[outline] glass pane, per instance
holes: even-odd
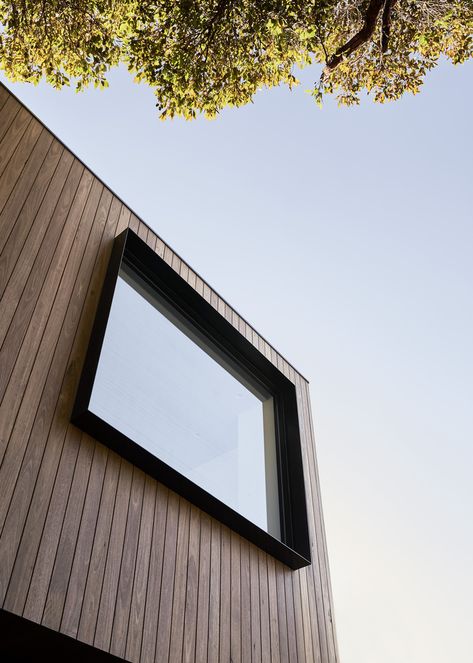
[[[148,289],[133,272],[124,267],[118,278],[89,407],[92,412],[211,494],[274,536],[280,538],[273,400],[269,393],[264,393],[252,380],[194,329],[154,292]]]

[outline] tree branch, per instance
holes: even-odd
[[[385,53],[388,49],[390,33],[391,23],[391,15],[393,6],[396,4],[397,0],[386,0],[385,3],[382,16],[382,52]]]
[[[362,28],[347,42],[337,50],[335,54],[330,57],[327,61],[324,73],[325,74],[336,68],[343,58],[351,54],[370,39],[374,32],[379,14],[384,5],[383,18],[386,11],[386,7],[389,6],[387,20],[388,33],[389,35],[390,13],[390,8],[393,4],[393,0],[370,0],[366,13]]]

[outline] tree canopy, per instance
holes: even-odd
[[[200,112],[211,118],[226,106],[240,106],[250,102],[258,89],[284,84],[291,87],[297,84],[297,70],[313,63],[322,63],[322,73],[310,92],[319,104],[325,94],[335,94],[341,104],[356,104],[365,90],[378,102],[397,99],[405,92],[418,92],[427,71],[434,68],[442,55],[458,65],[473,55],[473,0],[81,0],[23,0],[16,2],[0,1],[0,67],[11,81],[39,82],[43,78],[56,87],[73,84],[79,89],[90,84],[107,87],[107,73],[114,66],[124,62],[138,81],[146,81],[154,90],[162,118],[178,115],[193,119]]]

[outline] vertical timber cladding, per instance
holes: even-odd
[[[0,85],[0,572],[0,608],[133,662],[268,662],[335,663],[338,659],[332,614],[333,610],[307,382],[27,110]],[[296,385],[300,422],[313,564],[294,572],[70,424],[71,409],[113,240],[127,226],[134,231]]]

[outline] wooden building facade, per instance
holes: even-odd
[[[60,642],[88,644],[94,649],[77,649],[76,660],[100,660],[100,651],[129,662],[269,662],[334,663],[338,660],[328,564],[307,381],[22,105],[6,88],[0,86],[0,603],[3,628],[0,651],[16,660],[36,660],[31,652],[22,658],[22,643],[41,643],[41,633],[48,635],[48,660],[64,660]],[[114,238],[128,226],[295,386],[302,452],[312,564],[293,570],[72,424],[71,413]]]

